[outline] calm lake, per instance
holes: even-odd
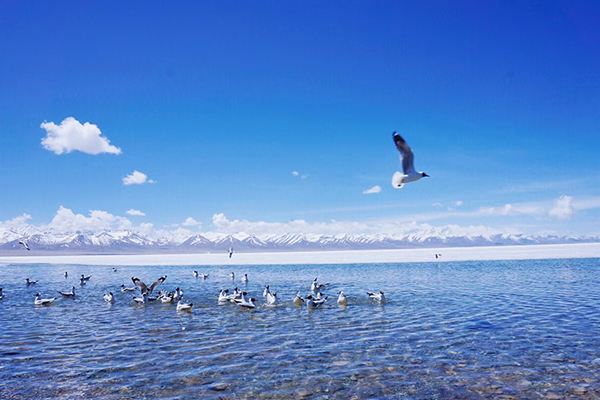
[[[26,265],[0,266],[0,284],[5,296],[0,302],[0,399],[238,399],[316,398],[323,399],[464,399],[600,398],[600,259],[559,260],[383,264],[258,266],[118,266],[115,273],[112,266]],[[149,285],[165,273],[169,278],[157,289],[183,288],[184,299],[194,303],[193,313],[177,313],[174,305],[161,303],[135,304],[130,293],[120,293],[121,283],[132,287],[131,276],[137,276]],[[331,284],[323,292],[330,297],[324,308],[312,310],[292,304],[297,289],[307,296],[314,277]],[[256,310],[245,310],[233,304],[217,305],[219,288],[242,288],[258,301]],[[266,306],[262,294],[265,283],[279,295],[277,307]],[[33,306],[35,292],[58,298],[51,306]],[[384,291],[388,301],[383,306],[367,298],[366,291]],[[335,303],[340,289],[349,296],[347,308]],[[74,299],[62,298],[56,291],[68,291],[74,285],[77,295]],[[117,301],[106,304],[101,297],[112,290]],[[193,270],[210,274],[207,280],[193,278]],[[92,275],[86,286],[79,286],[80,274]],[[26,277],[40,282],[27,288]],[[239,280],[246,272],[250,280],[246,285]],[[235,281],[228,278],[235,271]]]

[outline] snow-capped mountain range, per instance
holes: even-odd
[[[248,252],[255,251],[292,251],[386,249],[429,247],[460,247],[502,245],[548,244],[600,242],[600,237],[592,236],[534,235],[512,234],[456,234],[439,229],[401,234],[389,234],[329,235],[292,233],[277,235],[261,235],[255,236],[241,232],[230,234],[209,232],[203,233],[194,233],[184,230],[177,230],[164,233],[159,237],[132,230],[106,230],[97,232],[87,231],[65,232],[52,229],[42,229],[29,225],[17,227],[0,227],[0,252],[6,253],[15,251],[24,252],[24,247],[18,243],[21,239],[28,244],[33,252],[55,252],[59,251],[82,253],[191,253],[224,252],[231,247],[236,251]]]

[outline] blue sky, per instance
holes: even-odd
[[[68,227],[95,226],[89,211],[101,211],[112,228],[122,223],[156,229],[183,227],[201,231],[245,229],[268,233],[271,226],[283,230],[291,220],[305,220],[310,229],[355,233],[365,224],[384,227],[387,222],[426,224],[437,227],[453,225],[510,232],[576,234],[600,234],[600,27],[600,7],[593,2],[541,1],[511,2],[380,1],[300,2],[33,2],[3,1],[0,6],[0,222],[6,226],[24,222],[39,226],[57,226],[61,208],[72,211],[62,216]],[[41,145],[48,133],[42,123],[60,125],[67,118],[94,125],[121,153],[90,154],[77,150],[57,154]],[[416,168],[432,176],[398,190],[389,183],[400,162],[390,134],[397,129],[414,149]],[[154,183],[125,185],[122,179],[138,170]],[[380,193],[362,193],[375,186],[381,187]],[[145,216],[125,214],[131,209],[141,211]]]

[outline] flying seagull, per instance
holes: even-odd
[[[19,240],[19,242],[18,243],[23,246],[26,250],[30,251],[30,248],[27,243],[23,240]]]
[[[156,281],[148,288],[145,283],[140,280],[139,278],[133,277],[132,278],[133,283],[139,288],[142,294],[152,294],[153,290],[159,285],[164,282],[164,280],[168,277],[165,275],[160,278]]]
[[[394,130],[393,135],[394,141],[401,157],[403,173],[395,172],[392,178],[392,186],[399,189],[403,187],[405,183],[414,182],[424,177],[428,177],[430,176],[423,172],[416,172],[414,168],[414,155],[410,147],[400,135]]]

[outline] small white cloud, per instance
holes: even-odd
[[[297,171],[292,171],[292,175],[295,176],[299,176],[299,172]]]
[[[440,202],[435,202],[431,204],[433,205],[431,206],[436,207],[441,207],[444,205]]]
[[[91,210],[89,217],[79,214],[74,214],[71,209],[64,208],[61,204],[49,227],[62,231],[68,231],[89,230],[94,231],[114,229],[130,229],[133,225],[127,218],[113,215],[104,211],[96,210]]]
[[[101,131],[97,126],[88,122],[82,125],[79,121],[71,117],[67,117],[59,126],[52,122],[45,122],[40,125],[46,131],[47,135],[42,139],[41,143],[44,148],[57,154],[69,153],[73,151],[78,151],[89,154],[95,155],[103,153],[121,154],[121,149],[109,144],[109,140],[105,137],[101,136]]]
[[[134,170],[132,174],[128,175],[122,179],[124,185],[140,184],[149,183],[155,183],[155,181],[151,180],[147,180],[147,175],[136,170]]]
[[[572,205],[573,197],[566,195],[564,195],[555,201],[554,207],[550,209],[549,214],[550,216],[555,217],[559,219],[567,219],[572,218],[575,212]]]
[[[139,210],[133,209],[129,209],[131,210],[126,211],[126,215],[127,214],[134,216],[143,216],[147,215],[143,212]]]
[[[195,226],[200,225],[200,222],[199,222],[195,220],[191,217],[189,217],[180,225],[185,226]]]
[[[365,194],[371,194],[380,193],[382,190],[380,186],[376,185],[369,189],[363,191],[362,193]]]
[[[0,221],[0,226],[15,227],[25,225],[28,220],[32,219],[32,216],[28,214],[24,213],[21,215],[16,217],[9,220],[7,220],[3,222]]]
[[[458,200],[460,201],[455,201],[453,204],[458,207],[462,206],[463,205],[463,201],[462,201]]]

